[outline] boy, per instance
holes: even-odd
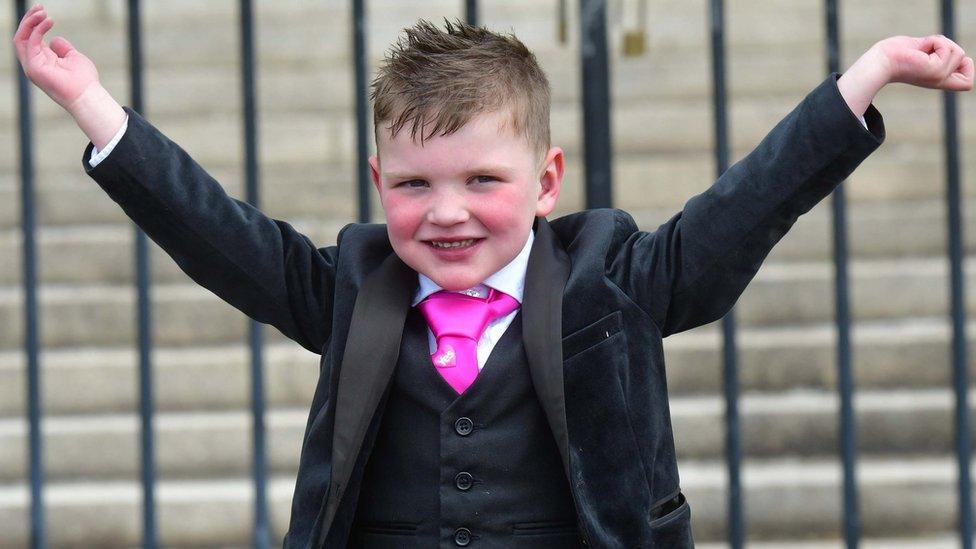
[[[132,111],[123,110],[99,84],[94,65],[61,37],[45,46],[43,36],[53,23],[39,5],[27,12],[14,39],[18,57],[30,79],[67,110],[92,142],[83,158],[87,172],[193,279],[257,320],[268,323],[324,358],[308,421],[285,547],[483,546],[488,547],[692,547],[690,509],[679,488],[665,381],[661,338],[720,318],[733,304],[772,247],[799,216],[828,194],[885,138],[882,118],[870,103],[877,91],[890,81],[955,91],[972,89],[973,60],[946,37],[894,37],[877,43],[842,76],[830,75],[747,156],[654,233],[639,232],[628,215],[611,209],[583,212],[550,222],[563,176],[563,152],[549,143],[549,89],[545,76],[519,40],[456,23],[442,30],[421,21],[394,49],[373,85],[377,154],[369,162],[389,225],[348,225],[333,247],[318,249],[288,225],[230,198],[191,158]]]

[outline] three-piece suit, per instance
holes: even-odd
[[[336,245],[320,249],[290,226],[232,198],[183,151],[131,110],[127,132],[110,155],[88,173],[189,276],[252,318],[274,326],[307,349],[321,355],[320,372],[305,431],[286,547],[404,547],[408,546],[535,547],[692,547],[689,505],[681,494],[669,411],[662,338],[721,318],[732,306],[771,249],[797,219],[850,174],[885,139],[882,118],[872,105],[865,115],[866,129],[841,98],[834,73],[818,86],[745,157],[653,233],[640,231],[627,213],[609,209],[585,211],[551,221],[536,219],[522,307],[473,385],[462,396],[450,393],[431,367],[423,319],[409,306],[418,278],[392,251],[384,225],[352,224],[341,230]]]

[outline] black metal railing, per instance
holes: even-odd
[[[31,529],[30,539],[33,547],[44,547],[46,543],[43,498],[44,468],[42,435],[40,421],[41,417],[39,324],[40,320],[37,304],[37,287],[36,216],[35,212],[33,148],[30,95],[27,79],[22,71],[17,71],[17,79],[21,189],[21,224],[23,247],[24,327],[24,345],[26,357],[27,381],[27,408],[29,431],[30,511]],[[19,22],[26,10],[25,0],[15,0],[15,23]]]
[[[860,517],[856,476],[857,443],[856,422],[853,406],[854,385],[849,294],[847,228],[847,210],[844,183],[835,188],[832,197],[832,228],[835,274],[835,318],[837,334],[837,354],[838,390],[840,403],[839,426],[841,457],[843,473],[843,497],[844,507],[841,517],[845,542],[849,548],[856,547],[860,536]],[[840,53],[838,8],[836,0],[825,0],[825,23],[827,39],[827,72],[840,72]]]
[[[31,108],[28,83],[22,71],[17,71],[24,295],[24,350],[26,355],[30,493],[30,544],[37,549],[46,546],[45,509],[42,496],[45,481],[41,421],[39,314]],[[958,534],[963,549],[972,549],[973,528],[970,469],[971,449],[963,260],[962,206],[958,112],[955,93],[945,92],[943,111],[952,333],[952,375],[955,406],[956,457],[958,464]],[[606,1],[602,0],[578,0],[585,173],[586,208],[612,206],[612,166],[610,60],[607,45]],[[843,184],[832,196],[833,248],[841,461],[844,470],[842,525],[846,546],[857,547],[861,534],[856,472],[857,436],[853,400],[854,392],[848,266],[846,203]],[[135,246],[141,435],[143,547],[158,546],[153,430],[152,339],[149,254],[145,234],[136,228]],[[747,530],[740,476],[741,456],[738,403],[739,392],[735,316],[731,311],[723,321],[723,389],[726,405],[726,461],[728,469],[728,541],[733,548],[743,547]],[[269,547],[271,532],[267,502],[263,336],[261,324],[251,321],[249,331],[253,444],[254,520],[252,542],[255,547]],[[366,0],[351,0],[356,125],[358,221],[370,222],[369,138],[366,49]],[[259,207],[259,178],[255,80],[254,18],[250,0],[240,0],[241,77],[243,98],[246,200]],[[729,166],[724,0],[709,0],[716,174],[721,175]],[[129,65],[132,107],[145,115],[139,0],[127,0]],[[840,48],[837,0],[824,0],[827,71],[839,71]],[[941,32],[951,38],[955,35],[953,1],[941,0]],[[463,0],[464,19],[474,24],[479,20],[477,0]],[[25,0],[14,0],[15,25],[25,12]],[[561,35],[565,33],[566,1],[559,0]]]
[[[152,325],[150,289],[151,268],[147,235],[140,229],[134,226],[135,262],[137,301],[137,318],[139,365],[139,388],[141,460],[141,479],[143,490],[143,548],[154,549],[158,544],[155,498],[156,472],[153,423],[154,413],[152,367]],[[131,107],[145,116],[143,86],[141,18],[139,0],[128,0],[128,34]]]
[[[741,482],[741,465],[742,457],[738,399],[740,391],[739,387],[735,313],[734,308],[722,320],[722,365],[723,394],[725,401],[725,448],[728,477],[727,507],[728,539],[732,549],[742,549],[745,537],[745,513]],[[709,4],[712,70],[716,177],[720,176],[729,168],[729,139],[727,105],[724,0],[711,0]]]
[[[950,261],[950,295],[952,326],[952,375],[955,400],[955,412],[954,416],[958,475],[958,528],[962,549],[973,549],[972,491],[970,469],[972,450],[968,397],[969,383],[966,336],[966,316],[963,265],[964,256],[963,239],[960,155],[958,132],[958,114],[955,93],[943,92],[945,138],[944,140],[947,188],[946,192],[948,228],[948,253]],[[955,37],[954,1],[950,0],[941,0],[941,20],[942,34],[951,39]]]

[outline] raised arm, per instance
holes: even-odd
[[[92,61],[77,50],[64,37],[55,37],[48,45],[44,40],[44,36],[54,25],[54,21],[39,4],[29,9],[23,18],[15,34],[13,41],[17,57],[27,77],[72,116],[80,128],[98,149],[102,149],[120,129],[126,116],[121,106],[100,84],[97,69]]]
[[[105,148],[128,117],[128,127],[113,151],[94,168],[86,160],[91,157],[91,146],[84,152],[84,169],[146,234],[162,247],[192,279],[258,321],[271,324],[312,352],[319,352],[331,334],[331,317],[338,248],[319,249],[287,223],[269,218],[252,206],[232,198],[189,155],[135,112],[126,112],[99,83],[96,66],[61,37],[46,45],[42,37],[54,25],[41,6],[35,6],[25,15],[14,38],[17,55],[28,77],[73,117],[95,147]]]
[[[708,190],[688,201],[682,211],[652,233],[638,232],[633,225],[609,266],[608,275],[646,310],[665,336],[719,319],[732,307],[769,252],[798,218],[831,192],[832,188],[843,180],[884,140],[884,126],[879,112],[870,105],[876,93],[889,82],[903,82],[928,88],[965,91],[973,88],[973,62],[959,46],[941,35],[923,38],[895,37],[877,43],[840,78],[833,74],[815,89],[744,158],[724,173]],[[867,121],[867,130],[856,118],[863,114]]]

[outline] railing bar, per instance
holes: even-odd
[[[609,89],[609,60],[607,44],[606,9],[606,0],[580,0],[579,6],[580,20],[580,50],[582,70],[583,134],[585,177],[585,208],[612,207],[612,176],[611,163],[612,155],[610,114],[611,110],[611,99]]]
[[[253,424],[252,446],[254,494],[254,526],[251,546],[262,549],[269,547],[269,531],[267,501],[267,469],[266,460],[263,332],[262,324],[250,319],[248,324],[249,330],[251,397]],[[241,57],[245,159],[245,179],[246,201],[256,208],[260,206],[257,137],[254,47],[254,20],[251,0],[240,0]]]
[[[477,0],[465,0],[465,19],[467,23],[474,26],[478,26],[478,5]]]
[[[46,546],[46,533],[43,494],[44,475],[41,424],[41,409],[39,353],[39,313],[37,305],[37,289],[35,231],[34,176],[30,95],[27,79],[22,70],[17,70],[17,77],[20,158],[21,178],[21,211],[22,217],[24,308],[25,315],[24,342],[27,365],[27,400],[29,433],[31,548],[40,549]],[[15,31],[26,11],[25,0],[15,0]]]
[[[835,318],[837,334],[837,344],[838,390],[840,401],[839,431],[843,473],[843,492],[844,506],[841,519],[843,525],[845,544],[848,549],[857,549],[861,531],[859,505],[859,496],[856,473],[857,451],[857,427],[853,404],[854,386],[852,359],[850,305],[849,297],[847,215],[845,188],[842,182],[832,193],[832,215],[834,264],[835,268]],[[828,72],[840,72],[840,44],[837,0],[826,0],[825,7],[827,42]]]
[[[723,345],[723,390],[726,404],[725,421],[725,444],[729,485],[727,504],[728,539],[731,549],[742,549],[745,537],[744,505],[741,484],[741,449],[738,401],[739,391],[735,312],[734,308],[726,314],[722,321]],[[723,0],[710,0],[711,51],[713,87],[716,173],[719,177],[729,168],[729,145],[728,132],[724,5]]]
[[[943,92],[945,158],[947,183],[948,243],[949,248],[952,327],[952,372],[955,400],[955,432],[958,469],[958,528],[962,549],[973,549],[972,489],[970,471],[972,451],[968,398],[969,379],[967,359],[965,294],[963,264],[964,259],[961,184],[961,168],[959,144],[957,97],[954,92]],[[942,34],[951,39],[955,37],[955,23],[954,4],[952,0],[941,0],[941,18]]]
[[[367,109],[368,105],[367,87],[366,38],[366,18],[364,0],[352,0],[353,43],[355,80],[357,164],[358,221],[367,224],[370,220],[370,177],[368,160],[369,152],[368,138],[369,134]]]
[[[139,359],[140,421],[143,504],[143,548],[152,549],[158,546],[155,502],[155,479],[156,473],[154,449],[154,407],[151,354],[152,346],[151,299],[149,290],[150,278],[150,262],[147,237],[141,229],[134,227],[135,237],[135,249],[137,304],[137,320]],[[139,0],[128,0],[128,24],[130,91],[133,109],[145,116],[143,87],[141,21]]]

